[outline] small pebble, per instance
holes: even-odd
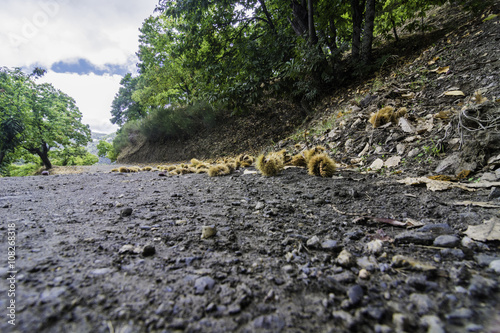
[[[470,320],[474,314],[472,310],[467,308],[459,308],[450,313],[446,315],[446,318],[448,322],[455,325],[464,323]]]
[[[374,240],[366,244],[365,248],[367,252],[371,253],[372,254],[377,254],[381,252],[383,248],[383,243],[382,241],[377,239],[378,240]]]
[[[495,261],[491,261],[489,265],[489,268],[494,271],[498,274],[500,274],[500,260],[493,260]]]
[[[365,279],[365,280],[370,278],[370,272],[363,268],[359,271],[358,275],[360,279]]]
[[[346,250],[342,250],[338,256],[337,257],[337,263],[342,266],[347,267],[349,267],[353,265],[355,261],[354,257],[350,252]]]
[[[349,298],[350,302],[350,304],[354,306],[358,304],[363,298],[364,294],[364,292],[363,288],[359,285],[354,285],[348,289],[347,294]]]
[[[328,239],[321,243],[321,245],[322,249],[327,250],[336,250],[340,248],[340,246],[337,241]]]
[[[319,238],[318,236],[314,236],[310,238],[309,238],[306,243],[307,246],[311,247],[315,247],[319,242]]]
[[[495,294],[493,292],[498,286],[498,282],[494,280],[484,277],[480,275],[473,275],[468,289],[469,293],[473,296],[478,298],[485,297],[490,297]]]
[[[433,245],[439,247],[443,247],[452,248],[458,246],[460,241],[459,238],[453,235],[442,235],[440,236],[439,236],[434,240]]]
[[[215,225],[211,225],[213,226],[202,226],[202,230],[201,239],[206,239],[215,236],[217,232]]]
[[[120,216],[123,217],[127,217],[131,215],[133,211],[133,209],[129,207],[125,208],[120,211]]]
[[[435,304],[434,303],[429,296],[425,294],[420,294],[414,293],[410,295],[410,302],[414,305],[416,310],[419,315],[423,315],[427,313],[435,308]]]
[[[154,255],[156,252],[156,250],[154,246],[152,245],[145,245],[142,251],[142,255],[145,257]]]
[[[420,320],[420,324],[425,328],[427,328],[427,333],[444,333],[447,331],[444,329],[444,325],[438,316],[432,315],[425,315],[427,316],[423,316]]]
[[[347,328],[349,328],[354,325],[354,320],[353,316],[349,313],[345,311],[333,311],[332,313],[332,317],[336,320],[342,321]]]
[[[202,294],[207,290],[211,290],[215,284],[215,282],[212,278],[207,276],[203,276],[195,280],[195,286],[194,284],[195,290],[195,294]]]

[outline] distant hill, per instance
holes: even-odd
[[[108,134],[96,132],[91,132],[91,135],[92,141],[87,144],[86,149],[89,152],[97,156],[98,153],[97,146],[100,141],[103,140],[107,142],[112,143],[114,139],[116,136],[116,132],[115,132]],[[107,158],[99,157],[99,164],[111,164],[111,161]]]

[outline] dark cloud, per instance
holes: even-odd
[[[74,61],[60,61],[53,64],[50,69],[57,73],[73,73],[81,75],[93,73],[97,75],[101,75],[106,74],[113,75],[115,74],[120,75],[124,75],[129,71],[126,65],[106,64],[103,66],[98,66],[85,59],[81,58]]]

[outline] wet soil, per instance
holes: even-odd
[[[158,172],[122,173],[89,173],[0,179],[0,211],[2,218],[2,253],[6,254],[8,227],[15,229],[15,298],[7,298],[10,271],[1,264],[0,305],[5,311],[11,299],[15,299],[15,327],[4,316],[0,326],[2,332],[394,332],[498,332],[500,313],[498,275],[490,263],[500,258],[498,242],[473,242],[462,233],[469,227],[500,216],[498,209],[456,205],[457,201],[487,202],[491,189],[482,189],[472,192],[457,188],[441,192],[400,184],[392,177],[341,170],[335,177],[326,179],[307,175],[306,169],[290,168],[274,178],[239,171],[225,177],[208,177],[205,173],[161,177]],[[216,227],[215,236],[201,239],[203,226]],[[394,220],[404,222],[403,227],[387,224]]]

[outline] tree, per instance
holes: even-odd
[[[117,157],[113,144],[110,143],[103,140],[102,140],[98,143],[97,147],[98,151],[98,156],[101,157],[105,157],[109,158],[112,162],[116,161]]]
[[[30,108],[30,104],[26,97],[32,87],[32,83],[26,75],[18,69],[11,70],[7,68],[0,68],[0,165],[7,161],[5,159],[12,155],[23,139],[23,133],[25,129],[25,125],[23,121]]]
[[[82,115],[76,105],[74,99],[59,90],[55,89],[51,84],[36,84],[31,96],[32,110],[28,114],[25,123],[29,124],[29,128],[26,132],[25,140],[23,141],[22,146],[28,152],[39,156],[47,170],[53,167],[49,159],[48,153],[50,149],[62,146],[65,147],[76,147],[88,143],[91,139],[90,130],[88,126],[81,123]]]
[[[84,145],[91,140],[89,126],[81,123],[82,116],[73,99],[59,90],[55,89],[51,84],[37,84],[32,80],[44,73],[42,69],[36,69],[32,75],[23,74],[19,69],[11,70],[4,68],[0,71],[0,151],[1,163],[18,159],[27,153],[39,156],[46,168],[50,169],[52,165],[48,153],[53,148],[66,148]]]
[[[132,96],[137,87],[139,81],[139,77],[134,77],[129,73],[124,76],[120,82],[121,86],[112,103],[112,108],[111,112],[112,116],[111,123],[121,126],[129,120],[142,119],[147,113],[141,104],[133,100]]]

